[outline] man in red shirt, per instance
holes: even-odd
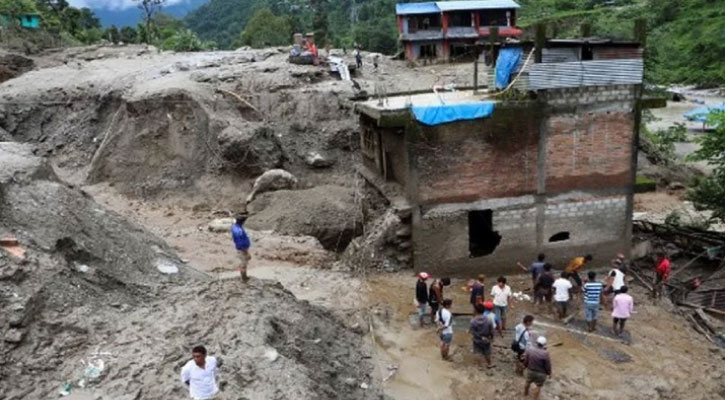
[[[656,268],[655,295],[657,297],[661,296],[664,290],[664,285],[668,280],[670,275],[671,269],[671,265],[670,261],[665,253],[659,253],[658,256],[658,260]]]

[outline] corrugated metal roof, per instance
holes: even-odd
[[[437,13],[450,11],[465,10],[496,9],[513,9],[520,8],[519,4],[512,0],[461,0],[457,1],[445,1],[431,2],[409,3],[402,3],[396,4],[396,15],[402,15]]]
[[[404,3],[396,4],[396,15],[421,14],[436,13],[440,13],[440,10],[436,4],[436,2],[426,2],[422,3]]]
[[[558,47],[554,48],[542,48],[542,63],[552,63],[575,62],[581,60],[581,47]]]
[[[469,10],[480,9],[511,9],[520,8],[519,4],[512,0],[465,0],[461,1],[443,1],[435,2],[441,11]]]
[[[624,85],[642,84],[644,67],[642,59],[628,59],[624,60],[592,61],[557,63],[541,63],[532,65],[529,70],[529,86],[531,90],[535,90],[579,87],[588,86]]]

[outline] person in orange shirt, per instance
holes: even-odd
[[[585,255],[587,256],[573,258],[565,269],[570,278],[573,279],[577,287],[574,291],[574,293],[580,293],[580,290],[578,288],[581,288],[583,284],[579,273],[583,268],[587,264],[593,260],[593,255]]]

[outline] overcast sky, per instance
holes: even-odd
[[[134,7],[137,5],[137,2],[130,0],[68,0],[71,5],[77,7],[101,8],[116,9],[121,9],[125,8]],[[188,0],[167,0],[166,5],[188,2]]]

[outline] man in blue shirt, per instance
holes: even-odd
[[[237,216],[234,224],[232,224],[231,230],[232,238],[240,260],[239,272],[243,281],[248,281],[247,268],[251,255],[249,251],[251,244],[251,242],[243,226],[248,216],[246,213]]]

